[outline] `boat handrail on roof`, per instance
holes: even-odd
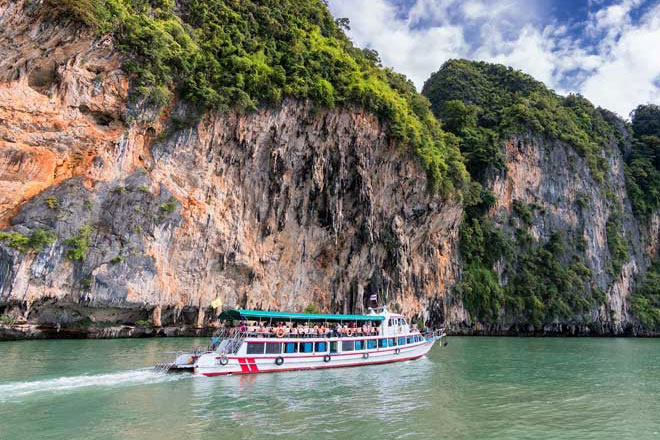
[[[237,320],[249,318],[254,319],[264,319],[281,320],[285,321],[289,320],[294,321],[333,321],[338,322],[349,321],[382,321],[386,318],[380,315],[350,315],[332,314],[310,313],[285,312],[273,311],[264,311],[241,309],[232,309],[224,311],[219,315],[219,319],[228,319]]]

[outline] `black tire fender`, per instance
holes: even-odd
[[[368,359],[369,357],[369,353],[365,352],[364,354],[363,352],[363,357],[364,359]]]
[[[395,350],[395,354],[397,355],[400,354],[400,348],[396,348]]]
[[[218,359],[218,363],[223,366],[224,366],[228,364],[228,358],[224,355],[219,358],[221,359]]]
[[[275,364],[279,366],[281,366],[284,362],[284,361],[283,357],[279,356],[275,359]]]
[[[327,363],[328,362],[330,362],[331,358],[331,356],[327,354],[326,354],[323,359],[323,361]]]

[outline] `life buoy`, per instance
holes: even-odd
[[[275,359],[275,364],[279,366],[281,366],[284,362],[284,361],[283,357],[279,356]]]
[[[326,363],[330,361],[331,359],[330,355],[326,354],[323,359]]]
[[[353,335],[353,330],[349,328],[349,329],[346,330],[346,334],[349,338],[350,337]]]
[[[364,359],[368,359],[369,357],[369,353],[365,352],[364,354],[363,352],[363,357]]]
[[[285,329],[282,327],[276,329],[275,333],[278,338],[282,338],[285,334]]]
[[[224,355],[219,358],[218,361],[219,364],[224,366],[228,364],[228,358]]]
[[[395,349],[395,354],[398,354],[396,355],[400,354],[400,349],[398,348]]]

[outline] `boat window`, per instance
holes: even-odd
[[[373,339],[369,339],[371,340],[367,340],[367,347],[368,349],[372,349],[376,348],[377,341]]]
[[[391,338],[387,341],[389,341],[389,344],[387,344],[391,347],[396,345],[395,343],[395,339],[393,338]]]
[[[306,353],[311,353],[313,350],[313,343],[311,342],[305,342],[300,344],[301,352]]]
[[[355,350],[362,350],[364,347],[364,341],[360,340],[356,340],[358,341],[355,341]]]
[[[397,346],[398,345],[405,345],[406,341],[406,338],[405,337],[402,337],[398,338]]]
[[[347,351],[353,351],[354,349],[354,341],[342,341],[342,352]]]
[[[280,343],[266,343],[266,353],[269,354],[280,354],[282,351],[282,344]]]
[[[380,348],[387,347],[387,339],[379,339],[378,341],[378,345]]]
[[[264,354],[265,344],[263,343],[253,343],[249,342],[248,344],[247,342],[247,354]]]
[[[338,349],[338,345],[337,341],[331,341],[330,344],[330,352],[333,353],[337,353]]]
[[[315,351],[318,352],[326,352],[327,350],[327,343],[325,342],[316,342],[315,345]]]
[[[415,342],[415,338],[413,337],[408,337],[407,339],[407,343],[410,344],[414,342]]]
[[[287,343],[285,343],[285,353],[297,353],[298,351],[298,345],[297,343],[289,342]]]

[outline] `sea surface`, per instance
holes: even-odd
[[[436,345],[427,358],[382,366],[213,378],[195,377],[189,374],[169,375],[152,371],[149,366],[172,357],[165,352],[206,344],[206,340],[186,338],[0,342],[0,440],[75,439],[308,439],[660,439],[660,339],[598,339],[453,337],[446,348]]]

